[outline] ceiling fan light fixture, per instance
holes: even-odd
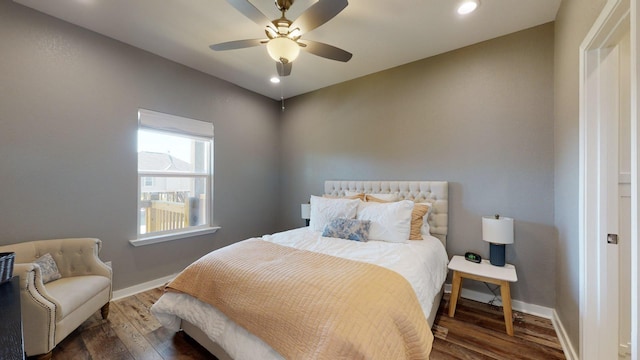
[[[269,39],[273,39],[280,36],[276,30],[274,28],[270,27],[266,27],[265,32],[267,36]]]
[[[267,50],[271,58],[278,62],[280,62],[284,64],[292,62],[297,58],[300,52],[299,45],[294,41],[286,37],[279,37],[271,40],[267,43]]]
[[[469,14],[470,13],[476,10],[476,9],[479,5],[479,1],[477,0],[465,0],[460,3],[460,4],[457,10],[458,14],[463,15]]]
[[[296,28],[289,32],[290,33],[286,36],[295,41],[299,39],[300,38],[302,34],[300,29],[298,28]]]

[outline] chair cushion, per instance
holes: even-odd
[[[79,276],[62,278],[46,284],[45,287],[50,295],[58,301],[62,308],[61,315],[58,319],[62,319],[92,298],[106,288],[110,287],[110,279],[106,277],[97,275],[88,275],[86,276]]]

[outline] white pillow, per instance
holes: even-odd
[[[411,218],[414,202],[409,200],[388,203],[366,202],[361,202],[358,206],[357,219],[364,220],[370,220],[371,224],[369,236],[369,240],[378,240],[390,242],[406,242],[409,238],[411,227]]]
[[[315,196],[311,196],[310,201],[311,206],[310,213],[310,229],[313,231],[323,231],[324,227],[334,218],[341,218],[354,219],[356,216],[358,204],[362,200],[356,199],[332,198],[327,198]]]
[[[429,205],[429,210],[425,215],[423,218],[423,225],[421,228],[421,234],[424,235],[431,235],[430,232],[430,226],[428,222],[428,219],[430,215],[433,210],[434,204],[429,202],[425,202],[423,203]]]
[[[426,216],[425,214],[423,221],[423,225],[421,228],[421,234],[424,235],[431,235],[430,232],[430,226],[427,219],[428,219],[429,214],[428,212]]]

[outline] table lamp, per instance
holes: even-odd
[[[513,218],[503,217],[499,215],[493,216],[484,216],[482,219],[482,226],[483,240],[490,243],[490,263],[495,266],[504,266],[506,262],[505,259],[505,245],[514,243],[514,235]]]
[[[309,226],[310,218],[310,213],[311,205],[309,204],[301,204],[301,218],[306,220],[306,226]]]

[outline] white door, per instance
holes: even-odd
[[[619,133],[621,103],[620,82],[621,71],[620,66],[621,51],[619,43],[615,41],[608,47],[595,50],[594,58],[598,59],[597,67],[594,80],[598,82],[597,109],[598,124],[599,128],[598,151],[601,157],[599,167],[599,199],[600,205],[598,210],[600,223],[596,239],[599,243],[600,263],[604,272],[603,281],[600,287],[602,297],[602,307],[600,311],[603,316],[602,321],[603,330],[608,329],[605,333],[601,334],[602,343],[599,350],[600,355],[599,359],[614,359],[619,352],[619,321],[620,317],[619,298],[620,285],[619,268],[620,199],[619,194]]]
[[[580,123],[580,281],[580,358],[585,359],[638,359],[637,354],[631,357],[629,349],[638,345],[631,338],[631,328],[638,328],[631,311],[638,301],[631,296],[632,288],[630,260],[637,234],[632,231],[637,224],[636,215],[631,216],[632,206],[637,199],[637,194],[631,193],[637,185],[637,169],[631,169],[636,158],[630,155],[637,150],[637,134],[633,131],[638,122],[632,120],[636,110],[631,101],[636,83],[629,80],[632,75],[630,58],[635,58],[635,46],[630,46],[630,32],[631,26],[630,3],[626,0],[610,0],[581,46]]]
[[[618,168],[618,207],[619,227],[618,231],[619,237],[618,247],[619,255],[619,328],[618,336],[619,348],[619,359],[624,360],[631,359],[631,249],[631,141],[630,64],[630,33],[626,32],[622,37],[619,43],[619,98],[620,102],[618,134],[619,151]]]

